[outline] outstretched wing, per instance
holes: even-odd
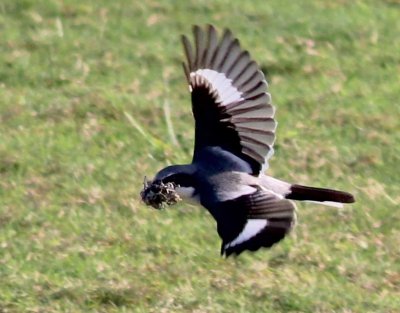
[[[187,59],[187,64],[184,63],[184,69],[190,88],[192,99],[192,108],[195,120],[195,138],[194,161],[199,150],[207,146],[219,146],[248,162],[251,166],[254,174],[259,174],[262,168],[266,168],[268,159],[273,153],[273,145],[275,138],[276,123],[274,119],[274,108],[271,103],[271,98],[267,90],[267,83],[257,64],[250,57],[249,53],[241,48],[238,39],[234,38],[230,30],[225,30],[220,40],[214,27],[210,25],[204,30],[197,26],[193,28],[195,43],[194,50],[187,37],[183,36],[182,39]]]
[[[293,228],[296,218],[294,203],[289,200],[281,198],[270,191],[257,189],[257,191],[251,194],[244,195],[238,198],[220,203],[216,210],[218,213],[215,217],[217,221],[218,233],[222,239],[221,254],[227,256],[234,254],[238,255],[246,250],[256,251],[262,247],[270,247],[284,238],[287,233]]]

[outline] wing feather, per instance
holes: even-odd
[[[250,63],[251,61],[250,55],[248,51],[242,51],[238,58],[234,64],[226,73],[228,78],[230,76],[234,83],[235,81],[245,70]]]
[[[244,195],[232,200],[223,202],[216,208],[219,214],[216,214],[218,232],[222,240],[221,253],[227,257],[233,254],[238,255],[246,250],[255,251],[263,247],[270,247],[284,238],[291,230],[294,227],[296,219],[296,208],[293,202],[281,198],[272,192],[267,190],[258,189],[253,193]]]
[[[256,62],[252,60],[248,52],[241,48],[239,40],[233,36],[231,30],[225,30],[220,38],[214,27],[210,25],[205,29],[198,26],[193,26],[194,48],[186,36],[181,36],[187,61],[183,68],[189,83],[192,96],[192,107],[196,123],[194,161],[200,150],[209,146],[219,146],[241,158],[250,165],[253,174],[259,174],[263,168],[267,168],[267,160],[272,155],[276,124],[274,117],[275,110],[271,103],[271,97],[267,90],[267,83]]]
[[[223,37],[219,45],[212,67],[220,72],[221,72],[221,68],[224,63],[226,60],[229,52],[230,52],[229,48],[233,39],[234,39],[230,30],[225,30]]]
[[[183,35],[182,37],[182,41],[184,48],[185,53],[188,63],[188,67],[190,71],[194,71],[193,70],[195,67],[195,59],[192,46],[189,40],[186,36]]]
[[[204,67],[204,55],[206,51],[207,45],[206,38],[204,33],[202,29],[198,26],[194,26],[193,31],[195,39],[196,55],[196,60],[195,58],[197,68],[201,68]]]
[[[208,30],[208,46],[206,50],[205,57],[204,67],[207,68],[211,68],[212,66],[212,61],[214,57],[218,44],[218,40],[217,33],[215,29],[212,25],[209,25]]]

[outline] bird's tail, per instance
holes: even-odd
[[[341,207],[343,203],[351,203],[355,202],[354,196],[350,193],[341,191],[323,188],[310,187],[301,185],[294,184],[290,186],[290,191],[285,196],[285,198],[294,200],[305,201],[317,202],[323,204],[339,207]]]

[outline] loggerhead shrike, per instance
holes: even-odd
[[[274,118],[275,109],[271,103],[271,97],[267,90],[267,82],[257,63],[251,59],[249,53],[241,48],[238,39],[234,38],[230,30],[225,30],[220,39],[214,26],[209,25],[204,29],[194,25],[194,49],[187,37],[181,36],[187,60],[183,65],[192,99],[192,109],[195,121],[195,143],[192,164],[169,166],[158,172],[153,180],[147,184],[142,192],[142,199],[148,204],[158,207],[161,202],[174,203],[163,196],[162,186],[171,194],[175,193],[181,197],[191,199],[199,203],[208,210],[217,222],[217,231],[222,240],[221,255],[239,254],[246,250],[255,251],[262,247],[270,247],[284,238],[293,227],[296,219],[295,204],[290,200],[309,201],[336,206],[355,201],[353,196],[346,192],[288,183],[263,174],[268,167],[268,160],[273,154],[273,147],[277,123]],[[158,192],[159,197],[155,206],[149,199]]]

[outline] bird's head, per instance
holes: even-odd
[[[163,169],[156,174],[153,180],[149,181],[145,178],[144,183],[144,187],[141,193],[141,197],[145,204],[149,205],[157,209],[161,209],[168,205],[174,204],[180,201],[182,197],[189,197],[193,195],[194,191],[193,171],[192,165],[172,165],[174,166],[169,166]]]

